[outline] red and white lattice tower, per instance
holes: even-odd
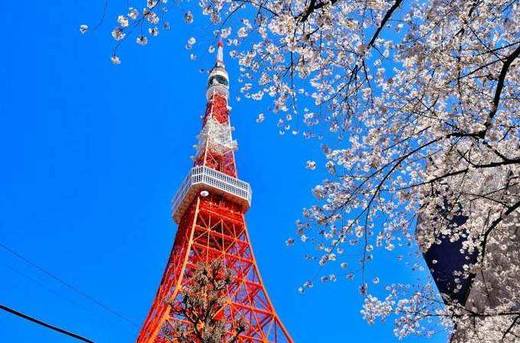
[[[246,329],[238,338],[238,342],[293,342],[278,316],[266,292],[252,249],[245,221],[244,215],[251,203],[251,190],[249,184],[238,179],[234,154],[238,144],[232,137],[232,129],[230,125],[228,104],[229,80],[223,61],[223,45],[219,42],[216,64],[210,73],[206,96],[207,105],[198,142],[194,165],[175,196],[173,203],[172,214],[178,228],[173,248],[152,306],[136,342],[143,343],[167,342],[163,333],[169,321],[180,320],[170,312],[176,302],[182,301],[179,291],[189,283],[189,279],[198,263],[220,260],[221,264],[232,271],[232,281],[227,289],[225,306],[219,312],[228,327],[234,327],[237,320],[246,321]]]

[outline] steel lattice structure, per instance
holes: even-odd
[[[246,320],[248,328],[238,336],[238,342],[293,342],[290,336],[277,315],[264,287],[252,249],[244,216],[251,203],[251,191],[248,183],[238,179],[234,153],[238,145],[232,138],[229,116],[228,97],[228,76],[223,61],[223,45],[219,42],[217,61],[209,76],[206,113],[203,118],[203,127],[198,137],[197,152],[194,158],[194,166],[181,186],[173,202],[172,215],[178,226],[175,242],[154,301],[136,342],[143,343],[157,343],[168,342],[162,331],[171,320],[184,320],[177,315],[173,315],[171,309],[182,301],[179,291],[188,284],[198,262],[208,262],[219,260],[225,268],[233,271],[232,280],[227,289],[225,305],[219,311],[219,315],[229,328],[234,327],[238,320]]]

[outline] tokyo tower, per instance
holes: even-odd
[[[252,249],[244,217],[245,213],[251,205],[252,192],[249,184],[238,178],[234,153],[238,145],[232,137],[232,128],[230,124],[228,100],[229,94],[229,80],[223,59],[223,44],[219,41],[216,63],[209,74],[206,96],[207,104],[198,141],[194,164],[179,189],[173,201],[172,216],[178,227],[173,247],[155,298],[137,339],[138,343],[150,343],[177,342],[176,338],[167,337],[165,331],[172,322],[187,320],[171,309],[183,305],[182,289],[190,284],[190,278],[195,272],[196,267],[202,263],[211,263],[216,261],[230,273],[230,281],[222,296],[225,300],[217,314],[219,321],[223,321],[225,330],[232,330],[238,321],[245,322],[244,328],[233,338],[232,342],[286,342],[293,343],[292,339],[280,320],[267,294]]]

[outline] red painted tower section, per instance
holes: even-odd
[[[251,203],[251,190],[249,184],[238,179],[234,153],[237,147],[236,141],[232,140],[232,129],[230,125],[228,101],[229,80],[223,61],[223,45],[219,42],[217,61],[209,76],[207,94],[207,106],[198,140],[197,151],[194,161],[194,165],[179,190],[173,202],[172,215],[178,226],[175,242],[154,301],[136,342],[143,343],[157,343],[168,342],[163,334],[169,322],[183,319],[172,315],[170,307],[183,300],[178,291],[190,282],[190,276],[198,262],[208,262],[218,259],[224,266],[232,271],[233,278],[225,296],[227,301],[219,313],[226,322],[226,327],[234,328],[239,320],[246,321],[248,328],[238,336],[238,342],[293,342],[290,336],[277,315],[264,287],[252,249],[245,221],[244,215]]]

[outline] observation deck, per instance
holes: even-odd
[[[221,172],[205,166],[197,166],[192,168],[183,182],[173,200],[172,205],[172,212],[175,222],[179,223],[184,213],[193,200],[203,191],[221,195],[225,198],[239,205],[245,211],[250,207],[252,198],[252,192],[249,183],[230,176]]]

